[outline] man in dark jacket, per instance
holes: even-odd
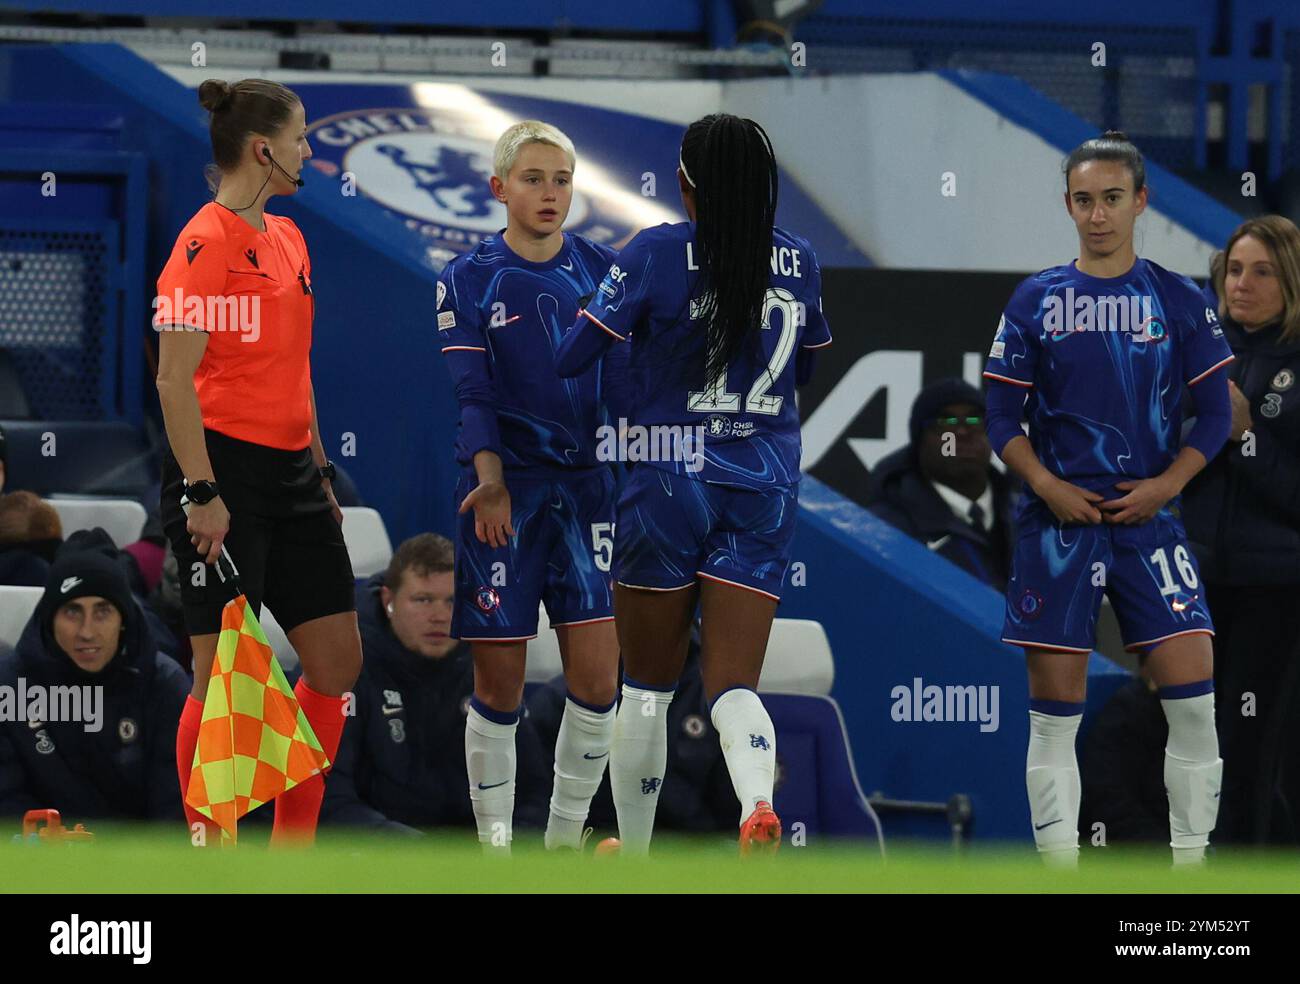
[[[667,715],[668,758],[655,818],[655,829],[696,833],[723,831],[734,836],[740,808],[719,743],[718,733],[712,726],[699,665],[698,625],[690,640],[687,658]],[[563,675],[536,691],[527,703],[549,762],[553,760],[555,746],[564,711],[567,688]],[[607,770],[590,807],[588,822],[595,828],[617,832],[617,819]],[[782,777],[778,763],[778,786]]]
[[[866,506],[876,515],[999,591],[1005,590],[1014,540],[1014,512],[1018,495],[1011,480],[991,466],[991,449],[984,427],[985,400],[979,390],[958,379],[943,379],[924,387],[912,406],[909,424],[910,444],[880,460],[872,471]]]
[[[158,653],[146,619],[134,599],[106,534],[100,529],[76,541],[70,540],[57,554],[42,597],[13,654],[0,661],[0,816],[19,817],[29,809],[56,808],[70,823],[98,819],[175,820],[183,818],[174,754],[175,735],[190,681],[174,661]],[[85,547],[85,543],[108,542],[108,550]]]
[[[454,547],[445,537],[423,533],[401,544],[384,573],[376,575],[357,590],[357,609],[364,656],[362,673],[354,689],[355,720],[345,729],[337,761],[327,778],[322,823],[358,825],[395,832],[412,832],[415,827],[475,827],[464,748],[464,736],[469,699],[473,691],[473,664],[468,648],[449,636],[454,585],[452,570]],[[544,827],[548,815],[549,775],[535,731],[525,715],[517,730],[516,827]]]

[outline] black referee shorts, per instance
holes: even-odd
[[[264,602],[286,632],[311,619],[354,610],[354,577],[341,528],[334,517],[309,448],[291,452],[239,440],[205,429],[207,449],[221,496],[232,519],[224,545],[239,572],[241,587],[258,614]],[[170,449],[163,459],[161,513],[164,531],[177,558],[184,619],[190,636],[220,632],[222,610],[234,592],[199,555],[186,528],[187,519],[180,505],[184,477]]]

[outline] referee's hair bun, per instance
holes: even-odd
[[[1106,131],[1102,134],[1101,139],[1124,143],[1131,143],[1130,139],[1124,131],[1111,129]]]
[[[199,103],[212,114],[228,108],[233,99],[233,88],[227,81],[216,79],[209,79],[201,83],[198,91]]]

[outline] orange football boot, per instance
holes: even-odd
[[[775,854],[781,842],[782,830],[779,819],[770,804],[761,800],[741,827],[739,837],[739,849],[742,857],[749,857]]]

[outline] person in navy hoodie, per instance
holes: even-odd
[[[327,779],[321,816],[323,824],[350,824],[382,832],[414,834],[418,828],[475,826],[468,786],[464,734],[475,673],[470,648],[451,636],[454,546],[445,537],[425,532],[400,544],[385,572],[373,576],[358,588],[356,600],[364,657],[362,673],[353,691],[354,722],[345,729],[338,757]],[[518,766],[514,820],[518,827],[544,827],[548,814],[549,770],[533,725],[525,713],[517,731]]]
[[[17,714],[0,715],[0,817],[21,817],[27,810],[54,808],[70,823],[101,819],[172,820],[183,817],[174,754],[175,733],[191,681],[173,660],[159,653],[147,621],[133,597],[109,536],[101,529],[74,534],[56,555],[43,594],[13,653],[0,660],[0,692],[13,694]],[[75,688],[81,699],[56,712],[54,687]],[[35,692],[47,695],[43,710],[33,699]]]

